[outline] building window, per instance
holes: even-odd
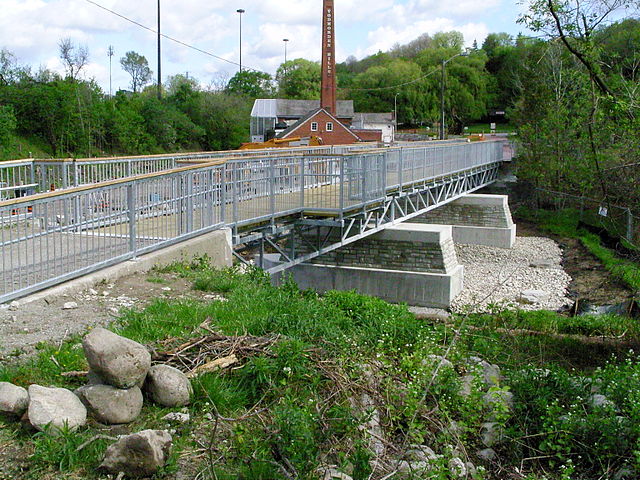
[[[327,122],[326,125],[326,131],[330,132],[333,131],[333,123],[331,122]]]
[[[318,123],[316,122],[312,122],[311,125],[311,131],[315,131],[314,132],[318,131]]]

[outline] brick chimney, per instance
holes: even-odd
[[[323,0],[323,23],[322,56],[321,79],[321,107],[325,109],[333,115],[337,115],[336,104],[335,48],[335,28],[334,5],[334,0]]]

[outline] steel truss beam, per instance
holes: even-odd
[[[235,241],[236,245],[246,245],[250,242],[257,243],[259,250],[257,261],[258,266],[263,267],[265,247],[280,254],[284,262],[266,271],[272,274],[280,272],[383,230],[388,226],[402,222],[425,213],[488,185],[497,179],[500,163],[498,162],[427,182],[390,194],[379,204],[371,205],[357,211],[345,212],[337,219],[310,217],[292,219],[290,223],[275,227],[271,225],[258,232],[238,236]],[[289,247],[284,247],[282,243],[287,243]],[[296,245],[304,248],[297,250]]]

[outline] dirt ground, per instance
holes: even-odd
[[[124,308],[140,308],[157,298],[207,298],[206,293],[193,290],[190,282],[174,274],[150,272],[145,274],[137,274],[123,278],[112,284],[100,284],[74,295],[67,295],[46,301],[40,300],[19,306],[15,310],[5,305],[0,310],[0,363],[11,363],[24,356],[34,352],[38,343],[46,341],[62,342],[70,336],[84,333],[89,326],[109,324],[118,318],[118,313]],[[65,309],[65,304],[71,302],[77,304],[77,308]]]

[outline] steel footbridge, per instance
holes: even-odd
[[[239,252],[251,245],[258,253],[256,261],[261,267],[264,251],[278,252],[285,262],[270,270],[272,274],[377,232],[394,223],[404,221],[494,182],[502,162],[511,158],[512,146],[505,138],[475,142],[454,141],[414,143],[383,148],[368,144],[320,147],[208,153],[103,159],[3,162],[0,166],[0,304],[36,291],[224,227],[232,228],[235,255],[244,262]],[[295,249],[303,241],[305,249]]]

